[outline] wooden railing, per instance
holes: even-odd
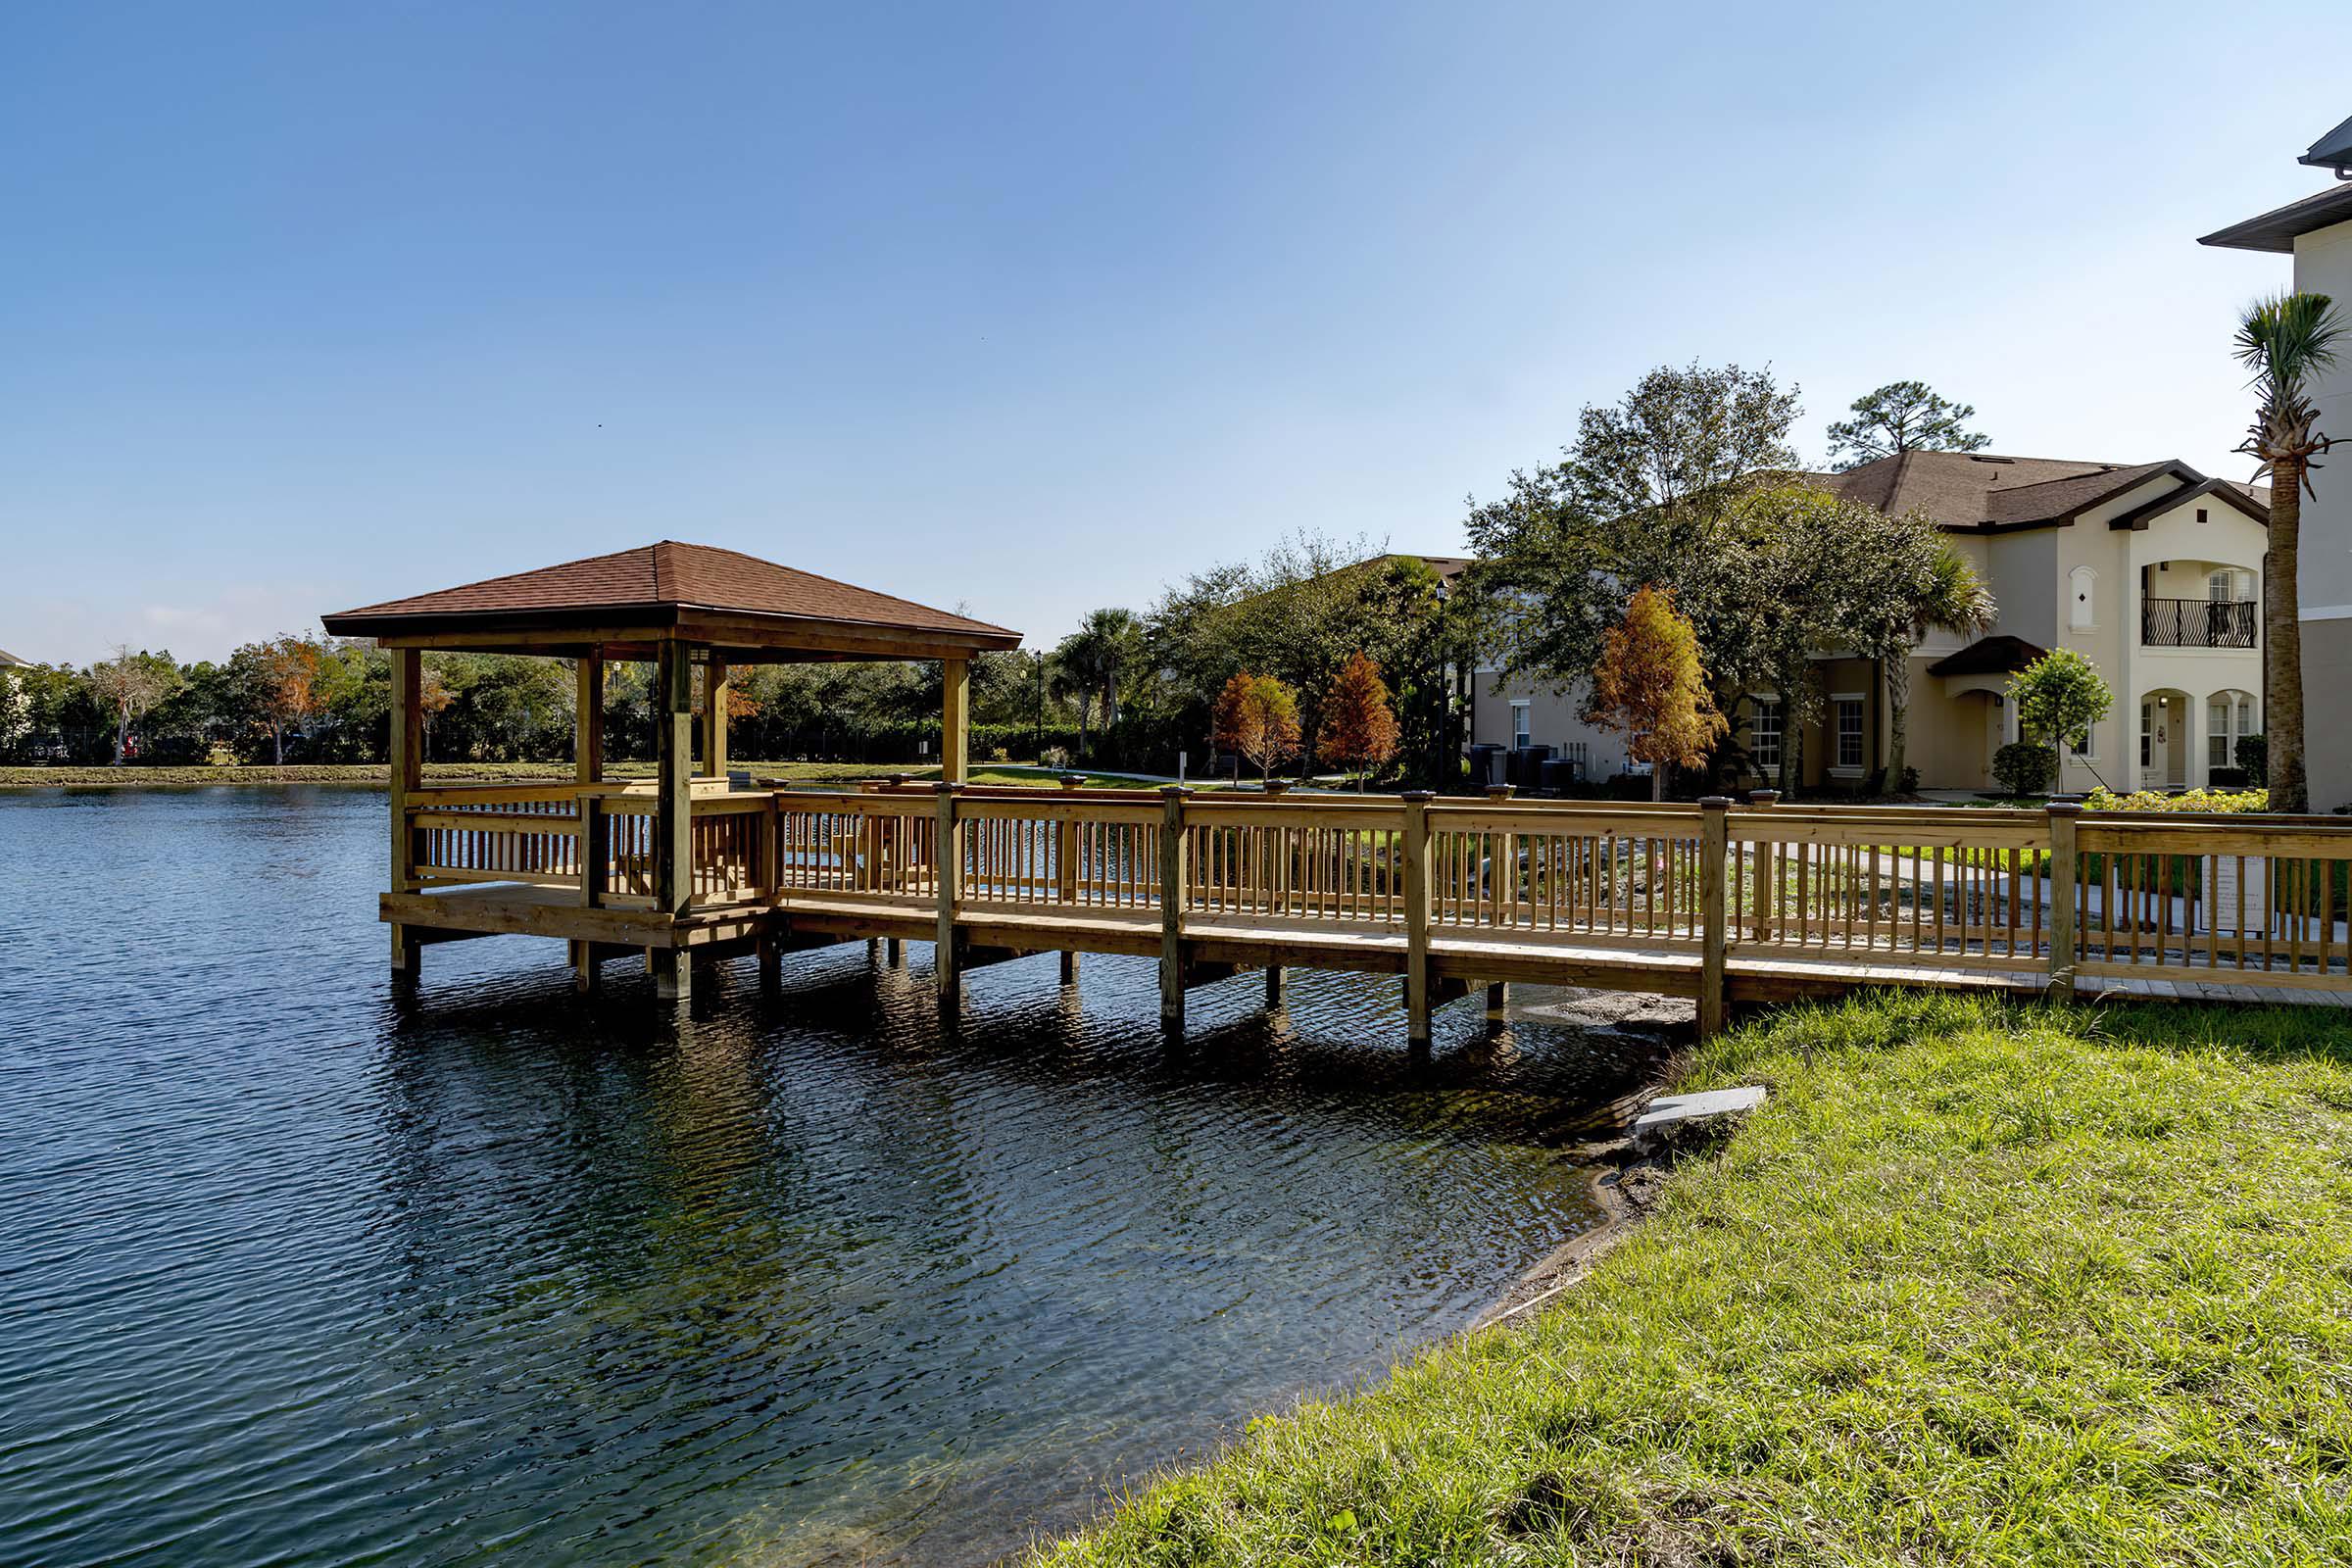
[[[2087,815],[2065,804],[2048,810],[1633,805],[1019,789],[726,790],[698,784],[691,811],[694,904],[918,912],[951,933],[959,914],[997,910],[1158,929],[1170,954],[1189,937],[1258,928],[1401,943],[1407,974],[1425,973],[1433,952],[1628,950],[1701,968],[1702,1014],[1720,1018],[1726,973],[1812,965],[1900,984],[1906,971],[1982,971],[2070,992],[2078,976],[2352,990],[2352,823],[2338,818]],[[511,785],[417,791],[407,808],[420,885],[502,881],[580,889],[589,902],[651,906],[655,807],[650,785]]]

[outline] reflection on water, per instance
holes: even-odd
[[[602,1004],[573,999],[558,945],[500,940],[432,948],[417,998],[395,1002],[371,906],[384,859],[379,794],[295,788],[43,794],[0,801],[0,1557],[10,1562],[973,1562],[1083,1518],[1122,1479],[1210,1446],[1253,1412],[1380,1371],[1391,1352],[1466,1323],[1519,1272],[1595,1216],[1563,1145],[1582,1105],[1631,1075],[1643,1045],[1547,1020],[1492,1036],[1472,1003],[1446,1009],[1429,1060],[1406,1058],[1393,981],[1299,973],[1274,1015],[1251,975],[1194,994],[1191,1039],[1164,1045],[1150,963],[1091,956],[1069,991],[1045,956],[973,972],[959,1021],[942,1025],[920,946],[904,971],[874,968],[861,945],[788,957],[782,994],[762,997],[748,961],[699,980],[693,1020],[662,1023],[643,977],[615,964]]]

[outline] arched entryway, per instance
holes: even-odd
[[[2160,689],[2144,693],[2139,700],[2135,785],[2142,790],[2175,790],[2187,788],[2190,782],[2190,696],[2177,689]],[[2198,758],[2200,778],[2203,760]]]

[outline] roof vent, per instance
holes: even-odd
[[[1970,460],[1977,463],[1995,465],[2013,465],[2016,460],[2009,457],[1970,454]]]

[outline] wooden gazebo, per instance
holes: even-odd
[[[391,888],[384,901],[396,972],[415,973],[419,943],[503,930],[569,937],[585,983],[592,981],[599,947],[651,952],[661,995],[683,998],[689,986],[687,919],[712,867],[697,864],[696,818],[728,816],[727,671],[748,663],[868,660],[939,661],[943,669],[942,780],[960,783],[967,769],[969,662],[978,653],[1018,647],[1018,632],[728,550],[665,540],[655,544],[324,615],[329,634],[372,639],[392,653],[394,721],[390,741]],[[428,650],[536,655],[577,661],[576,784],[424,791],[420,776],[420,653]],[[653,662],[657,777],[650,786],[610,784],[603,775],[603,666],[613,660]],[[695,772],[695,665],[705,666],[700,773]],[[426,897],[424,887],[488,883],[471,899]],[[613,853],[615,818],[634,854]]]

